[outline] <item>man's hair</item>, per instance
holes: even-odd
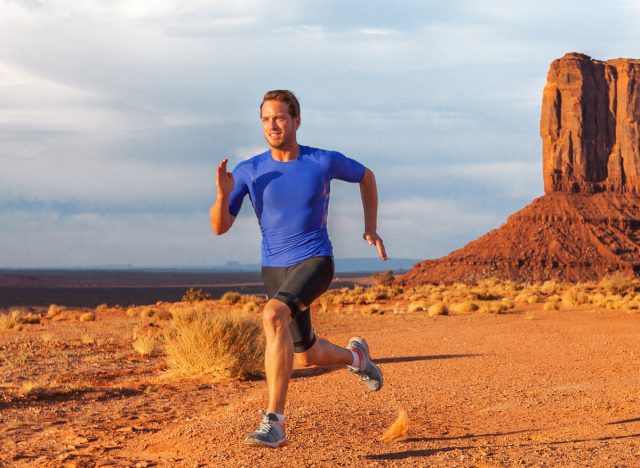
[[[293,92],[288,90],[271,90],[264,95],[262,103],[260,105],[260,115],[261,113],[262,107],[265,101],[272,100],[283,102],[287,104],[289,112],[292,117],[300,117],[300,106],[298,100]]]

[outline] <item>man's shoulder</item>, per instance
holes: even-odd
[[[342,153],[335,150],[330,150],[318,148],[307,146],[301,146],[301,152],[311,157],[327,159],[338,156],[343,156]]]
[[[238,170],[245,170],[250,168],[268,159],[269,154],[269,150],[266,151],[239,162],[234,169]]]

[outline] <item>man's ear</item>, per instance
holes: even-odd
[[[298,129],[301,123],[301,117],[299,116],[294,119],[295,120],[296,130]]]

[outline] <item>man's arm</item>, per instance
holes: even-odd
[[[362,201],[364,212],[364,219],[365,229],[363,237],[370,245],[375,245],[382,260],[388,259],[382,238],[377,233],[377,215],[378,195],[375,177],[372,171],[365,167],[365,174],[360,183],[360,188]]]
[[[217,195],[215,203],[210,207],[210,216],[211,228],[216,235],[221,235],[228,231],[236,218],[229,213],[229,197],[235,185],[234,179],[232,174],[228,172],[226,166],[229,159],[224,159],[218,166],[217,170],[216,181]]]

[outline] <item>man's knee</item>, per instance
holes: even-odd
[[[263,311],[262,318],[265,329],[276,330],[281,328],[288,327],[291,321],[291,312],[288,306],[280,301],[276,300],[269,300],[267,303]]]

